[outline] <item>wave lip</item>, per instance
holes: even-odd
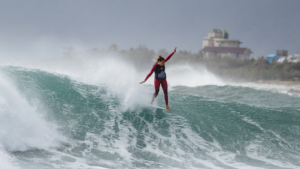
[[[2,74],[0,74],[1,83],[0,84],[0,145],[2,145],[5,150],[10,151],[25,151],[29,149],[35,148],[40,149],[48,149],[52,147],[57,147],[60,141],[65,139],[58,133],[55,125],[48,122],[43,116],[43,112],[37,112],[37,110],[29,104],[24,97],[20,95],[12,83]]]

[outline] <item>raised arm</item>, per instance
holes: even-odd
[[[140,84],[141,84],[147,81],[147,80],[153,73],[156,69],[156,68],[157,67],[153,66],[150,72],[142,83],[141,81]]]
[[[166,63],[173,55],[176,51],[177,47],[176,46],[174,50],[165,60]]]

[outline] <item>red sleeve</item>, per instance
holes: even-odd
[[[173,56],[174,52],[173,52],[165,59],[165,63],[166,62]]]
[[[156,66],[153,66],[150,72],[145,79],[145,81],[149,78],[156,69]]]

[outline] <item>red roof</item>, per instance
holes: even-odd
[[[213,47],[207,46],[205,47],[200,51],[208,52],[212,52],[225,53],[243,53],[248,50],[250,50],[251,54],[253,52],[248,48],[231,47]]]

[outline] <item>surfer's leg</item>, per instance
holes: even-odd
[[[171,110],[169,106],[168,105],[168,88],[167,81],[165,78],[162,82],[162,87],[164,92],[166,107],[166,109]]]
[[[153,102],[157,96],[159,92],[160,82],[160,80],[156,79],[154,79],[155,92],[152,99],[151,104],[153,103]]]
[[[168,88],[167,81],[168,80],[164,79],[162,81],[162,87],[164,92],[164,96],[166,105],[168,105]]]

